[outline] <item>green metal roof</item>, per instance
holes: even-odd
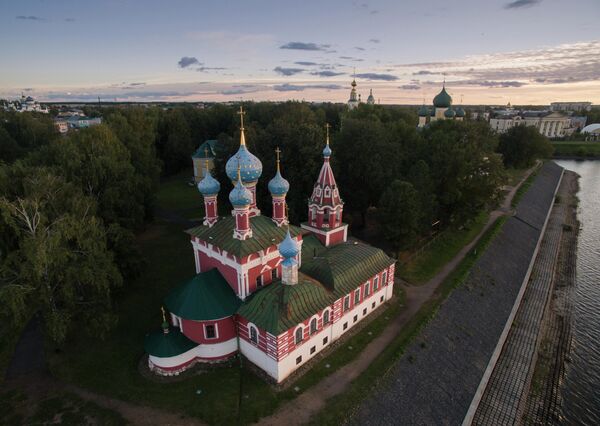
[[[303,237],[302,249],[301,253],[302,257],[302,263],[311,261],[314,257],[318,255],[326,249],[319,240],[314,234],[308,234]]]
[[[208,149],[209,155],[208,153],[208,158],[214,158],[216,155],[215,148],[218,143],[218,140],[207,140],[201,144],[197,150],[193,153],[192,158],[200,158],[202,159],[207,158],[204,150]]]
[[[184,319],[193,320],[215,320],[233,315],[236,311],[241,303],[229,285],[217,269],[213,269],[206,272],[202,272],[190,280],[183,283],[171,291],[164,301],[169,311]]]
[[[237,313],[262,329],[274,335],[278,335],[300,323],[334,302],[337,298],[320,284],[306,275],[299,273],[298,284],[294,285],[286,285],[277,281],[256,292],[245,301]]]
[[[190,340],[175,327],[170,327],[170,331],[166,334],[161,330],[150,333],[145,336],[144,345],[145,351],[150,355],[162,358],[177,356],[197,346],[197,343]]]
[[[334,293],[337,298],[348,293],[374,275],[393,264],[395,260],[390,258],[380,249],[358,242],[350,241],[345,243],[338,244],[324,250],[315,257],[307,261],[303,259],[301,271],[317,280]]]
[[[243,241],[233,238],[233,233],[235,226],[235,218],[231,216],[219,219],[212,227],[203,225],[185,231],[191,235],[216,246],[240,258],[267,248],[282,241],[285,237],[287,229],[286,227],[278,227],[270,218],[263,216],[255,216],[250,218],[250,224],[253,232],[253,236]],[[290,235],[295,236],[301,233],[301,229],[290,224]]]
[[[434,97],[433,102],[434,106],[437,107],[447,108],[448,107],[452,104],[452,100],[451,96],[447,93],[444,86],[442,90],[439,94]]]

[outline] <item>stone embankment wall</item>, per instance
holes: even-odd
[[[450,295],[440,308],[436,316],[410,346],[379,388],[360,405],[350,422],[357,424],[401,424],[405,425],[442,424],[456,425],[462,423],[485,375],[490,375],[493,365],[489,361],[498,356],[498,342],[505,339],[530,273],[563,171],[557,164],[550,162],[544,165],[533,183],[518,204],[515,215],[507,220],[501,230],[475,264],[465,282]]]

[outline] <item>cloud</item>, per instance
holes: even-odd
[[[357,62],[361,62],[365,60],[363,59],[347,56],[340,56],[339,58],[341,59],[354,61]]]
[[[75,18],[65,18],[64,21],[67,22],[75,22]]]
[[[468,56],[462,59],[437,62],[402,64],[396,66],[403,69],[408,68],[414,68],[413,75],[441,74],[458,77],[458,83],[462,80],[483,82],[487,85],[491,84],[495,87],[500,87],[507,82],[550,84],[562,81],[566,78],[571,82],[594,81],[600,80],[600,41],[573,43],[535,49],[479,55]],[[427,73],[421,73],[428,67]]]
[[[380,40],[378,39],[373,38],[368,40],[370,43],[380,43]]]
[[[309,89],[337,90],[344,88],[340,85],[332,84],[306,85],[299,85],[284,83],[285,84],[273,86],[273,90],[281,92],[296,91],[303,91]]]
[[[325,71],[321,71],[311,72],[312,75],[314,75],[322,77],[332,77],[341,75],[346,74],[342,72],[338,72],[327,70],[323,70]]]
[[[318,63],[307,61],[296,61],[295,64],[303,66],[314,66],[319,65]]]
[[[300,73],[304,71],[304,69],[298,68],[286,68],[278,66],[272,70],[279,74],[286,76],[291,76]]]
[[[460,85],[472,85],[484,87],[495,88],[517,87],[521,87],[527,84],[522,82],[516,81],[498,81],[476,80],[467,80],[465,81],[457,81],[456,83]],[[447,83],[451,84],[452,82]]]
[[[18,20],[22,20],[39,21],[44,21],[47,19],[40,17],[31,15],[27,16],[23,15],[20,15],[16,16],[17,21]]]
[[[178,61],[178,65],[180,68],[184,68],[188,67],[192,65],[202,65],[202,63],[200,63],[196,57],[190,57],[184,56]]]
[[[525,8],[533,6],[537,4],[541,3],[541,0],[516,0],[509,3],[505,4],[504,8],[507,9],[514,9]]]
[[[307,42],[289,42],[280,46],[280,49],[300,50],[315,51],[322,51],[326,50],[331,46],[328,44],[319,44]]]
[[[420,85],[416,84],[407,84],[397,87],[404,90],[418,90],[422,87]]]
[[[426,70],[421,70],[417,72],[413,72],[412,75],[432,75],[441,74],[438,72],[434,72]]]
[[[390,74],[368,73],[363,73],[359,74],[356,74],[356,77],[365,79],[370,80],[374,80],[393,81],[398,80],[398,77],[395,76]]]
[[[244,84],[240,85],[234,85],[229,89],[225,89],[219,92],[222,94],[230,96],[231,95],[240,95],[262,91],[266,89],[264,86],[253,85],[249,84]]]
[[[225,70],[228,68],[224,67],[211,67],[201,66],[195,69],[195,70],[199,72],[203,72],[217,70]]]
[[[366,49],[362,47],[356,46],[353,48],[360,51],[365,51]]]

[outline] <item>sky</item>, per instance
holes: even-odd
[[[184,101],[295,100],[346,102],[354,74],[364,101],[372,90],[376,101],[385,104],[429,104],[444,82],[455,104],[547,104],[554,101],[589,101],[600,104],[600,0],[493,0],[429,1],[249,0],[244,1],[208,0],[114,0],[108,1],[0,0],[0,98],[16,98],[23,92],[42,101],[85,101],[101,99],[123,101]]]

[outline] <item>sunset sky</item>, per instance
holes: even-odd
[[[248,0],[244,1],[141,1],[127,0],[97,1],[20,0],[0,2],[0,98],[14,98],[24,92],[44,101],[117,100],[122,101],[178,100],[199,101],[275,100],[296,99],[342,102],[347,101],[354,68],[359,91],[365,101],[371,88],[376,99],[385,104],[418,104],[430,101],[440,88],[444,78],[455,103],[480,104],[547,104],[552,101],[600,101],[600,0],[436,1],[283,1]]]

